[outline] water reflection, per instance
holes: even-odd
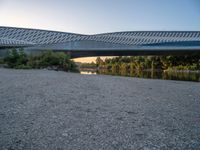
[[[98,73],[95,71],[82,71],[79,73],[83,74],[90,75],[96,75]]]
[[[106,75],[123,76],[133,77],[144,78],[159,79],[170,80],[174,80],[191,81],[200,82],[200,72],[189,72],[171,71],[155,71],[151,70],[141,71],[133,70],[135,71],[122,70],[110,69],[112,70],[105,69],[101,69],[99,70],[81,70],[81,74],[101,74]]]

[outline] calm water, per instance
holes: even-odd
[[[105,70],[81,70],[81,74],[89,74],[87,75],[94,74],[92,75],[99,74],[107,75],[122,76],[135,77],[142,78],[159,79],[170,80],[174,80],[191,81],[200,82],[200,72],[179,72],[173,71],[175,72],[153,71],[131,71],[133,72],[127,71],[121,71],[111,70],[107,70],[103,69]]]

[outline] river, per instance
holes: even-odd
[[[143,78],[156,79],[173,80],[189,81],[200,82],[200,72],[196,71],[154,71],[150,70],[142,71],[122,71],[110,70],[102,69],[98,70],[94,69],[80,69],[80,73],[82,74],[93,75],[103,74],[104,75],[123,76],[132,77]]]

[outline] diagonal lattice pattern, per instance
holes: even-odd
[[[18,45],[24,46],[39,45],[50,44],[54,44],[78,41],[93,41],[109,43],[115,44],[130,45],[135,46],[142,45],[161,44],[165,43],[188,42],[200,42],[200,31],[146,31],[124,32],[120,32],[110,33],[91,35],[85,35],[69,33],[52,31],[41,30],[33,29],[18,28],[10,27],[0,27],[0,46],[20,46]]]

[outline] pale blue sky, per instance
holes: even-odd
[[[200,0],[47,0],[0,0],[0,26],[10,26],[56,30],[70,32],[89,34],[105,32],[123,31],[146,30],[196,30],[200,31]]]

